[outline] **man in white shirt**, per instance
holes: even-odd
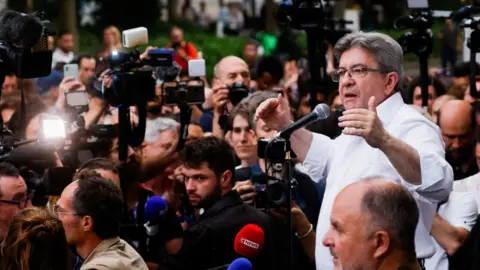
[[[68,32],[62,32],[58,34],[57,47],[53,53],[52,60],[52,68],[54,68],[55,67],[57,63],[69,63],[73,60],[74,56],[73,50],[74,48],[74,38],[72,33]]]
[[[358,32],[344,36],[336,45],[334,50],[339,62],[339,69],[333,73],[332,79],[339,81],[339,93],[346,110],[340,120],[339,126],[345,128],[342,135],[333,140],[325,136],[309,132],[304,128],[293,133],[290,139],[292,147],[298,158],[305,165],[313,179],[319,179],[323,176],[327,176],[327,185],[317,226],[316,257],[317,269],[333,269],[332,257],[328,249],[322,245],[322,239],[329,229],[329,218],[335,196],[348,184],[359,181],[365,177],[378,176],[394,180],[408,189],[417,201],[420,211],[420,217],[416,232],[415,242],[417,258],[428,258],[434,254],[435,248],[429,233],[436,210],[436,204],[446,198],[452,188],[453,170],[445,160],[444,144],[438,127],[404,103],[400,93],[401,85],[400,80],[403,76],[403,53],[399,44],[389,36],[378,33],[366,33]],[[257,110],[257,118],[261,118],[273,129],[280,130],[292,122],[287,101],[280,95],[275,99],[271,99],[262,103]]]
[[[456,192],[454,191],[449,194],[448,200],[439,207],[438,212],[435,216],[432,226],[431,234],[435,241],[436,253],[430,258],[425,260],[425,266],[427,270],[449,270],[449,265],[448,256],[452,256],[464,242],[474,224],[475,224],[478,213],[477,206],[473,194],[469,192]]]

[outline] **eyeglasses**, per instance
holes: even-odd
[[[33,198],[34,193],[32,192],[31,192],[24,198],[17,200],[6,200],[0,199],[0,203],[3,203],[17,205],[19,209],[24,209],[27,205],[29,201]]]
[[[53,211],[58,217],[61,214],[77,215],[80,215],[75,212],[72,212],[60,211],[59,205],[55,204],[53,207]]]
[[[340,69],[335,71],[330,74],[331,77],[334,82],[338,82],[346,75],[347,71],[351,77],[354,78],[358,79],[360,78],[364,78],[368,72],[376,72],[385,73],[385,72],[379,69],[375,69],[359,66],[348,69]]]

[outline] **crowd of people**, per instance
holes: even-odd
[[[422,107],[420,79],[404,76],[402,49],[396,41],[384,34],[356,32],[347,35],[331,46],[327,59],[331,81],[311,97],[313,83],[310,79],[307,61],[302,54],[258,56],[259,44],[254,41],[246,42],[242,56],[227,55],[214,66],[214,78],[205,78],[205,101],[198,105],[190,105],[191,117],[185,124],[178,106],[163,105],[162,78],[156,78],[156,98],[148,102],[144,143],[128,146],[126,161],[119,159],[119,136],[81,138],[93,142],[92,154],[74,166],[76,170],[58,195],[45,194],[46,203],[32,205],[32,198],[39,195],[20,164],[0,163],[0,270],[23,269],[225,269],[239,257],[246,257],[256,269],[409,269],[476,269],[477,221],[480,202],[480,142],[476,130],[480,112],[479,100],[469,94],[469,63],[454,63],[451,82],[433,72],[429,80],[428,106]],[[52,72],[48,77],[22,81],[13,74],[6,76],[0,103],[0,111],[4,124],[18,139],[35,141],[42,136],[42,118],[56,114],[70,123],[82,117],[86,131],[98,124],[119,125],[119,109],[105,100],[97,86],[110,87],[105,59],[114,51],[121,51],[120,31],[112,26],[104,30],[104,47],[94,56],[73,52],[75,40],[71,33],[63,32],[48,44],[53,51]],[[312,112],[310,99],[330,105],[329,117],[292,132],[290,141],[293,151],[292,174],[296,187],[292,201],[276,204],[271,201],[268,186],[286,179],[272,179],[271,164],[260,152],[258,139],[271,139],[293,122]],[[182,29],[174,26],[170,33],[170,43],[164,46],[174,51],[174,59],[179,67],[178,80],[188,79],[188,61],[199,58],[195,45],[184,38]],[[89,107],[79,115],[73,113],[64,94],[73,92],[85,93]],[[52,155],[55,167],[73,166],[58,147]],[[63,66],[72,63],[78,64],[78,77],[64,77]],[[247,89],[243,100],[232,99],[232,85]],[[131,125],[139,125],[138,108],[131,108]],[[152,204],[163,199],[167,207],[152,212]],[[20,108],[22,90],[25,94],[24,113]],[[68,141],[68,135],[65,144],[74,145],[82,141]],[[291,212],[291,228],[286,225]],[[186,138],[181,132],[186,125]],[[178,147],[183,137],[185,146]]]

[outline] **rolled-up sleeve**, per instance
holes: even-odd
[[[444,143],[439,128],[432,123],[425,123],[429,120],[424,121],[416,121],[408,124],[408,130],[405,142],[414,148],[418,152],[420,159],[420,166],[422,183],[419,185],[410,184],[402,179],[402,184],[411,191],[415,192],[430,203],[437,203],[445,199],[452,190],[453,182],[453,172],[452,168],[445,159]]]
[[[312,143],[311,144],[303,164],[309,175],[313,181],[318,182],[325,176],[328,168],[328,163],[329,157],[332,151],[334,141],[328,137],[321,134],[313,133]]]

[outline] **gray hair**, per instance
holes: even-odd
[[[248,105],[249,113],[250,117],[251,117],[248,122],[255,123],[255,116],[256,110],[261,103],[270,98],[274,98],[278,97],[278,93],[277,92],[267,91],[258,91],[244,98],[240,103],[240,104],[244,104]]]
[[[346,35],[337,42],[334,48],[334,54],[337,60],[339,60],[341,55],[348,50],[355,47],[359,47],[364,49],[375,55],[379,68],[384,72],[396,72],[398,75],[398,81],[395,89],[398,91],[402,89],[404,73],[403,68],[403,52],[401,46],[391,37],[385,34],[373,32],[366,33],[361,31],[359,32],[354,32]]]
[[[170,118],[164,117],[159,117],[151,120],[147,120],[146,124],[145,139],[148,143],[152,143],[154,141],[159,137],[160,133],[166,130],[170,130],[174,132],[177,132],[180,125],[178,122]]]
[[[366,189],[361,202],[361,210],[368,218],[367,222],[368,233],[372,233],[380,230],[388,232],[392,246],[400,249],[407,254],[415,251],[415,243],[414,245],[415,232],[419,219],[419,210],[416,202],[411,193],[401,185],[387,179],[379,177],[372,177],[361,180],[361,183],[367,185]]]

